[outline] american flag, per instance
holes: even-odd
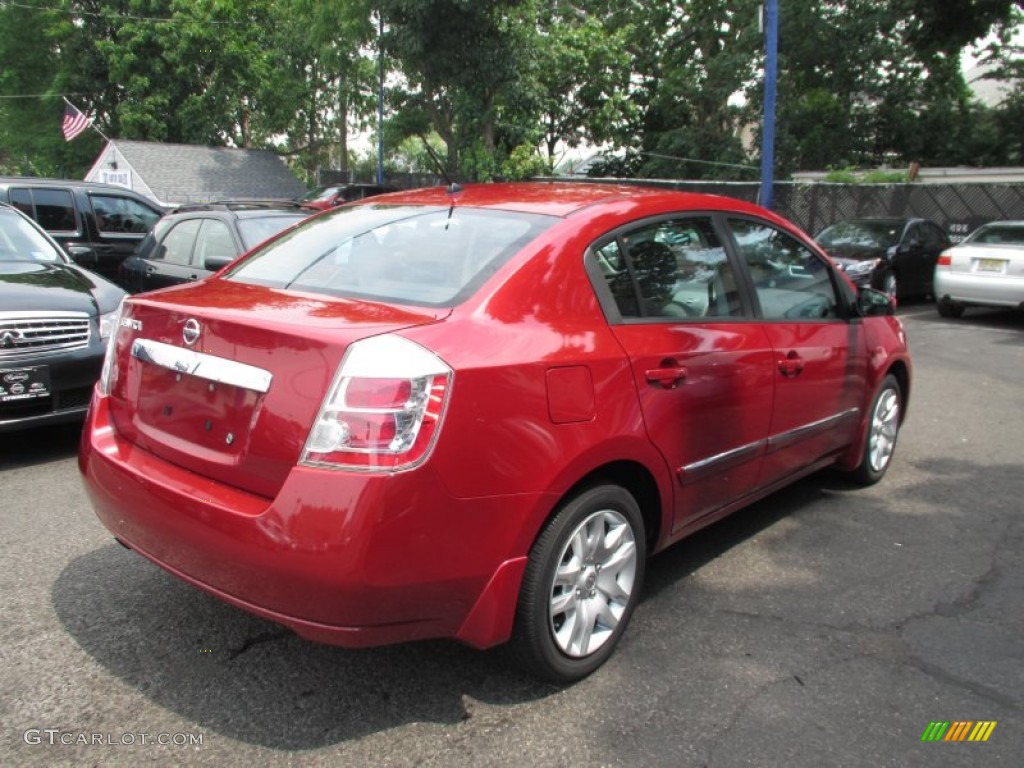
[[[92,120],[71,104],[67,103],[64,113],[62,125],[62,129],[65,140],[70,142],[89,127]]]

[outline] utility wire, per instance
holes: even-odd
[[[166,24],[183,23],[197,23],[217,25],[243,25],[250,26],[255,22],[249,21],[217,20],[193,18],[167,18],[140,16],[127,14],[95,12],[50,6],[34,5],[6,1],[0,4],[0,7],[13,7],[36,11],[49,11],[68,14],[81,17],[86,16],[100,18],[112,21],[121,19]]]

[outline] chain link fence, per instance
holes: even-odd
[[[932,220],[944,228],[955,242],[981,224],[998,219],[1024,220],[1024,184],[858,184],[777,182],[773,187],[774,210],[812,235],[837,221],[855,218],[886,217],[918,217]],[[571,179],[575,181],[597,181],[603,183],[622,183],[728,196],[756,203],[761,185],[755,182],[720,182],[596,179]]]

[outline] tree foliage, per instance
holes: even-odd
[[[111,137],[276,149],[310,180],[320,167],[348,168],[354,157],[348,137],[375,131],[379,60],[385,62],[387,81],[385,140],[392,166],[430,170],[437,155],[449,174],[481,179],[552,171],[564,149],[595,144],[612,149],[615,159],[602,169],[628,175],[756,179],[764,58],[757,0],[427,0],[28,0],[0,4],[0,171],[80,175],[93,161],[103,142],[92,130],[70,144],[59,135],[64,95],[93,117],[98,128]],[[1024,0],[785,0],[781,5],[775,175],[809,168],[1024,162],[1020,125],[1024,112],[1024,55],[1019,37]],[[991,31],[996,35],[979,54],[993,76],[1012,84],[1001,104],[984,106],[974,98],[960,70],[960,51]]]

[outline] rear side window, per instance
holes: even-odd
[[[12,190],[12,201],[18,196],[16,206],[34,218],[43,228],[50,232],[77,232],[75,209],[70,191],[58,189],[34,188],[36,189]],[[31,204],[27,203],[30,197]]]
[[[338,296],[428,306],[452,306],[466,299],[505,262],[558,219],[549,216],[467,208],[415,206],[364,206],[336,209],[332,214],[313,219],[255,252],[227,273],[227,280]]]
[[[837,299],[829,268],[815,253],[790,235],[762,222],[742,219],[730,219],[729,223],[739,250],[749,269],[764,318],[771,320],[819,320],[837,317]]]
[[[673,318],[742,317],[743,309],[733,269],[709,217],[689,217],[654,223],[618,236],[615,240],[595,248],[592,253],[623,318]]]

